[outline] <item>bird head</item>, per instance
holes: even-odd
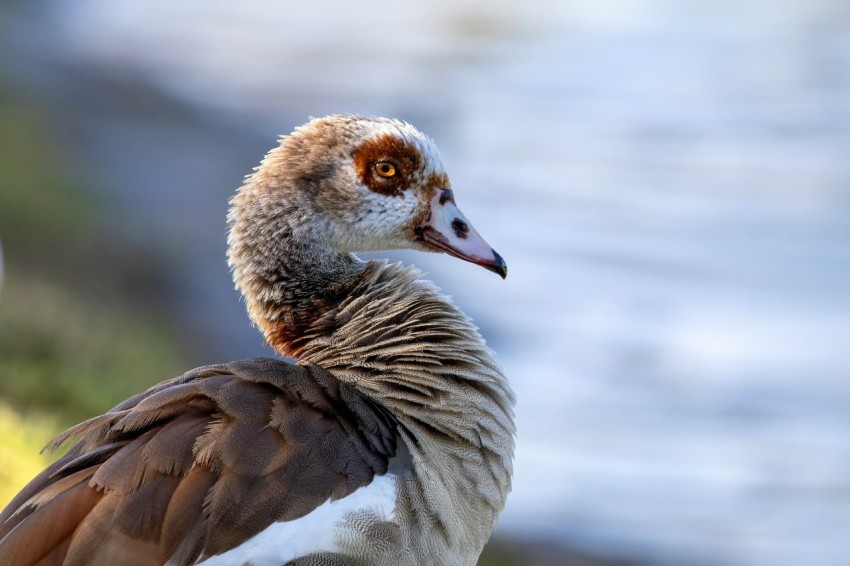
[[[272,188],[267,198],[278,199],[279,208],[289,214],[300,214],[311,221],[315,231],[336,251],[343,253],[404,249],[445,253],[486,268],[504,277],[508,274],[506,264],[476,230],[458,207],[442,158],[433,141],[409,124],[394,119],[336,115],[312,120],[282,139],[280,147],[270,153],[254,175],[265,175],[263,186]]]

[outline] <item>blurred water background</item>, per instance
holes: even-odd
[[[314,115],[350,112],[405,118],[437,139],[464,212],[510,264],[507,281],[449,258],[422,254],[392,256],[419,265],[479,323],[517,390],[519,435],[514,489],[499,526],[498,536],[547,555],[536,563],[563,564],[595,559],[647,564],[850,564],[850,27],[850,4],[841,0],[438,1],[406,4],[381,0],[299,2],[202,0],[40,0],[0,6],[0,66],[4,167],[24,171],[0,186],[0,231],[7,257],[2,308],[15,314],[0,318],[0,379],[12,425],[2,442],[28,434],[34,412],[63,402],[18,378],[28,360],[41,360],[47,334],[60,369],[103,334],[61,391],[72,397],[80,376],[105,375],[90,388],[126,394],[196,365],[270,353],[249,326],[224,262],[226,200],[277,137]],[[73,417],[85,418],[119,400],[86,397]],[[29,325],[45,315],[23,355],[17,324]],[[41,154],[62,162],[61,174],[48,175]],[[66,201],[66,172],[83,200]],[[71,298],[48,300],[68,288],[83,289]],[[26,139],[34,122],[42,133],[36,145]]]

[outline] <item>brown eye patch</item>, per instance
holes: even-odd
[[[353,151],[352,156],[357,174],[362,183],[374,192],[389,196],[400,196],[411,184],[421,172],[422,156],[416,147],[395,135],[389,134],[384,135],[365,141]],[[394,170],[394,174],[385,175],[387,170],[383,164],[389,164]]]

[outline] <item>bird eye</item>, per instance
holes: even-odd
[[[395,176],[397,172],[396,167],[391,163],[386,161],[382,161],[376,163],[374,167],[375,171],[379,176],[387,178]]]

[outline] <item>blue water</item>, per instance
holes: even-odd
[[[390,2],[318,2],[289,13],[277,2],[80,0],[57,2],[16,22],[19,45],[30,45],[46,76],[67,68],[108,85],[137,83],[180,101],[205,120],[245,136],[245,159],[206,136],[168,130],[170,119],[141,124],[88,106],[83,154],[99,171],[132,232],[179,258],[194,257],[185,270],[185,315],[208,337],[244,354],[257,342],[230,290],[223,259],[223,201],[276,135],[313,116],[337,111],[405,116],[435,137],[447,161],[460,206],[511,266],[508,281],[444,257],[408,255],[480,322],[517,390],[519,435],[514,490],[499,529],[632,556],[657,564],[850,564],[850,42],[850,8],[841,0],[721,2],[533,2],[496,5],[472,0],[414,6]]]

